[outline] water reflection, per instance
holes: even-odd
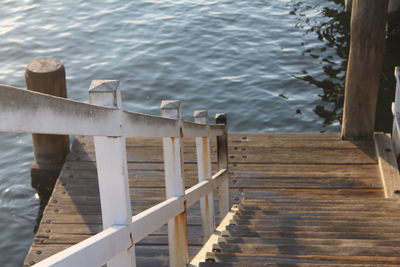
[[[322,94],[319,95],[324,102],[323,104],[318,104],[313,110],[316,114],[324,120],[324,126],[330,125],[335,121],[341,122],[344,96],[345,71],[347,63],[349,44],[349,16],[344,10],[344,3],[340,0],[331,0],[329,5],[321,1],[313,5],[296,1],[290,14],[296,17],[298,21],[295,27],[303,29],[305,35],[315,34],[321,42],[321,46],[308,48],[307,44],[301,43],[302,55],[311,57],[320,63],[324,73],[324,76],[314,76],[306,70],[301,71],[305,75],[295,76],[300,79],[316,87],[322,89]],[[319,16],[311,16],[316,10],[320,13]]]
[[[326,103],[317,105],[314,109],[315,113],[324,120],[324,126],[329,125],[336,121],[341,122],[343,109],[345,76],[349,47],[350,15],[345,12],[344,7],[344,1],[338,0],[330,0],[331,4],[324,4],[323,8],[321,1],[313,6],[302,2],[296,2],[290,14],[297,17],[298,22],[295,27],[304,29],[305,34],[315,34],[324,46],[321,48],[305,48],[302,42],[302,55],[311,57],[320,62],[325,75],[322,77],[316,77],[308,74],[307,70],[303,70],[304,75],[295,77],[321,89],[322,89],[321,99]],[[393,75],[394,67],[400,65],[400,50],[398,49],[400,42],[398,35],[389,35],[386,41],[386,47],[384,63],[382,69],[382,73],[377,106],[375,127],[375,131],[391,132],[392,123],[391,104],[394,98],[395,90],[395,79]],[[320,10],[320,17],[314,17],[313,21],[309,17],[309,13],[315,12],[315,10]],[[333,48],[328,52],[327,47]],[[335,50],[335,54],[331,53]]]

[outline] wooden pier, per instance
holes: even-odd
[[[400,263],[397,253],[399,226],[394,223],[398,212],[398,200],[386,200],[374,141],[341,141],[339,133],[262,133],[258,134],[229,134],[229,179],[231,204],[244,202],[231,224],[208,253],[206,259],[230,263],[216,265],[209,261],[205,266],[248,266],[264,262],[292,264],[305,263],[297,266],[306,266],[311,263],[323,265],[328,263],[361,264],[372,261],[371,265]],[[101,214],[92,137],[77,137],[74,143],[45,212],[34,242],[25,262],[25,266],[30,266],[102,230]],[[129,174],[130,193],[132,201],[132,213],[136,214],[160,202],[165,200],[164,173],[161,140],[148,138],[128,138],[126,142]],[[136,245],[137,266],[168,266],[168,241],[166,228],[163,227]],[[188,225],[190,252],[191,257],[200,250],[202,243],[201,219],[198,204],[188,212]],[[198,182],[194,138],[184,138],[185,180],[187,188]],[[212,140],[213,169],[216,169],[215,144]]]
[[[26,76],[28,91],[0,84],[0,132],[33,133],[35,160],[32,169],[32,180],[41,197],[56,183],[24,266],[46,267],[93,266],[124,267],[141,266],[202,267],[223,266],[398,266],[400,262],[398,252],[400,227],[397,223],[399,216],[400,177],[397,162],[400,150],[400,68],[395,71],[397,83],[392,136],[374,132],[375,112],[384,47],[388,0],[353,0],[350,49],[346,79],[342,133],[272,133],[230,134],[225,114],[216,114],[216,124],[208,124],[206,110],[194,111],[194,122],[182,120],[179,100],[162,100],[160,117],[123,110],[118,80],[93,80],[89,90],[90,104],[60,98],[66,96],[64,68],[58,60],[41,59],[28,65]],[[70,153],[67,135],[75,137]]]

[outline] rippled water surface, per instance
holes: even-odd
[[[342,1],[302,1],[280,0],[273,1],[195,0],[177,0],[97,1],[11,1],[0,1],[0,83],[24,87],[24,68],[27,62],[37,57],[54,57],[63,61],[66,67],[69,98],[87,101],[87,89],[92,79],[119,79],[121,83],[123,102],[126,109],[145,113],[158,114],[160,101],[164,99],[179,99],[183,101],[184,118],[189,120],[193,109],[207,109],[213,114],[217,112],[228,112],[230,117],[230,130],[238,132],[287,131],[338,131],[342,102],[342,89],[347,43],[347,33],[346,16],[343,12]],[[30,185],[29,168],[32,161],[31,140],[29,135],[0,133],[0,267],[20,266],[32,240],[39,201]]]

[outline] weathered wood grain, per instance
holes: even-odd
[[[383,191],[373,143],[341,141],[338,133],[265,133],[259,134],[230,134],[228,139],[230,160],[229,167],[230,203],[237,203],[244,200],[247,204],[234,217],[233,223],[224,234],[227,241],[237,240],[231,244],[258,244],[255,240],[261,240],[259,244],[278,246],[290,245],[297,240],[299,244],[313,248],[319,246],[347,246],[362,244],[366,247],[395,247],[400,241],[400,234],[393,231],[400,216],[396,209],[398,205],[383,198]],[[101,220],[96,165],[94,161],[93,137],[77,137],[44,214],[33,244],[24,264],[27,266],[91,236],[101,230]],[[132,212],[136,214],[164,200],[165,194],[162,143],[160,138],[127,138],[128,170]],[[140,266],[168,266],[166,226],[164,226],[139,243],[136,254]],[[185,187],[189,187],[197,183],[197,170],[194,138],[182,138],[186,160],[184,167]],[[191,255],[199,250],[202,239],[199,205],[195,204],[188,212],[188,236]],[[227,253],[213,256],[218,260],[226,260],[232,255],[240,261],[257,261],[257,256]],[[311,264],[315,260],[292,258],[281,262],[291,264],[306,261]],[[380,225],[394,232],[380,233],[376,230]],[[333,232],[332,227],[340,229],[346,228],[358,231],[354,232],[347,231]],[[216,141],[214,137],[211,141],[214,161]],[[234,229],[234,223],[242,227],[240,232]],[[214,172],[217,168],[215,161],[212,165]],[[333,261],[324,259],[320,264]],[[261,226],[258,233],[251,232]],[[215,199],[216,211],[219,205]],[[362,232],[367,228],[372,232]],[[331,228],[326,224],[334,224]]]
[[[346,75],[344,106],[342,128],[342,136],[346,139],[372,139],[375,123],[375,115],[381,70],[385,52],[385,27],[388,15],[387,9],[389,0],[353,0],[351,19],[350,36],[351,35],[349,56]]]
[[[374,136],[375,144],[378,156],[379,168],[385,193],[385,197],[390,198],[400,198],[400,178],[398,166],[396,157],[394,153],[394,150],[391,138],[387,135],[382,133],[375,133]]]

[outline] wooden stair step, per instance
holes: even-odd
[[[391,213],[399,215],[400,213],[400,207],[390,207],[380,206],[382,207],[372,205],[370,206],[366,205],[362,206],[340,205],[318,205],[300,206],[302,205],[294,206],[287,206],[283,205],[271,206],[250,206],[246,205],[241,207],[240,212],[244,213],[248,211],[250,212],[254,211],[255,212],[259,212],[281,210],[286,210],[290,211],[293,210],[316,211],[345,211],[370,212]]]
[[[323,255],[338,256],[365,256],[390,257],[398,253],[398,247],[392,246],[360,246],[360,244],[353,246],[327,245],[299,245],[294,243],[290,244],[234,244],[215,244],[212,251],[251,254],[256,256],[266,252],[269,254],[278,254],[282,256],[287,255],[318,255],[325,256]],[[396,259],[400,260],[400,256]]]
[[[278,245],[282,244],[287,245],[291,245],[295,244],[300,246],[305,245],[323,245],[346,246],[358,246],[358,245],[366,247],[381,246],[385,246],[400,247],[400,238],[396,240],[365,239],[350,239],[328,238],[323,238],[319,239],[315,238],[273,238],[251,237],[218,237],[218,243],[229,244],[273,244]]]
[[[313,263],[272,263],[250,262],[233,262],[229,263],[223,262],[202,262],[198,267],[306,267],[310,266],[315,267],[334,267],[343,266],[343,264],[335,264],[331,263],[327,264]],[[346,263],[346,266],[357,267],[397,267],[397,264],[362,264]]]
[[[366,221],[366,219],[370,222],[397,222],[400,218],[399,216],[392,216],[388,217],[382,216],[357,216],[357,214],[351,215],[346,213],[344,214],[339,213],[333,214],[324,214],[312,213],[314,214],[306,213],[294,214],[288,213],[290,214],[270,214],[264,215],[256,214],[236,215],[233,217],[234,219],[253,220],[264,220],[277,221],[277,223],[287,221],[298,220],[303,221],[301,220],[324,221],[336,221],[361,222]]]
[[[297,209],[292,210],[288,209],[289,210],[262,210],[238,211],[235,215],[253,215],[257,216],[268,215],[276,215],[274,214],[281,215],[285,214],[298,215],[304,215],[337,216],[345,216],[357,218],[364,217],[384,216],[391,217],[400,217],[400,211],[395,213],[376,210],[377,211],[359,211],[361,212],[353,211],[327,210],[295,210]]]
[[[210,261],[213,260],[217,262],[232,263],[232,262],[249,263],[253,262],[256,263],[268,263],[291,264],[297,264],[301,263],[306,264],[323,264],[328,267],[331,264],[344,264],[345,266],[351,264],[357,264],[361,265],[370,264],[382,266],[386,264],[391,265],[400,265],[400,257],[390,257],[368,256],[343,256],[321,255],[290,255],[288,254],[283,256],[279,254],[269,253],[261,253],[257,255],[245,253],[219,252],[209,252],[206,256],[206,261]]]
[[[273,238],[314,238],[319,239],[323,238],[350,239],[370,239],[377,240],[375,239],[384,240],[400,240],[400,233],[383,233],[379,232],[375,233],[367,232],[338,232],[340,231],[332,232],[327,232],[293,231],[290,232],[277,230],[269,231],[242,231],[233,229],[224,231],[221,234],[222,237],[250,237]]]
[[[399,223],[397,220],[383,221],[373,221],[367,220],[351,221],[331,220],[327,220],[323,221],[319,220],[307,219],[279,220],[267,218],[263,219],[259,219],[256,217],[253,219],[235,219],[231,220],[230,225],[251,226],[274,225],[284,226],[282,227],[291,226],[323,226],[334,225],[340,227],[391,227],[398,227]]]

